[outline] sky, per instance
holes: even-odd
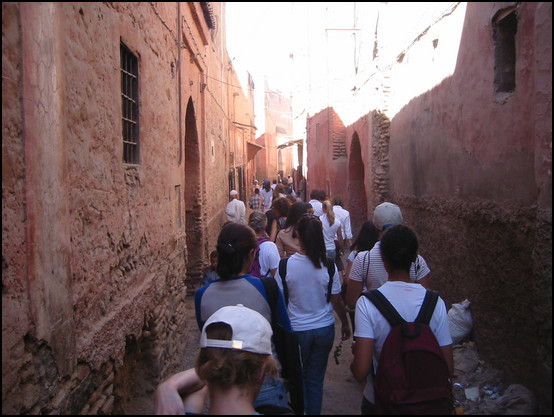
[[[258,137],[265,131],[264,108],[264,91],[266,79],[270,89],[292,100],[293,137],[298,140],[306,138],[306,117],[311,116],[328,107],[333,107],[347,127],[371,109],[384,109],[391,118],[407,102],[451,74],[455,65],[466,3],[435,2],[226,2],[226,23],[227,51],[243,88],[248,85],[247,71],[252,75],[255,86],[255,123]],[[408,63],[410,51],[416,51],[412,58],[414,66],[417,58],[422,62],[408,77],[399,77],[383,82],[381,78],[388,68],[395,70],[398,55],[406,53]],[[457,9],[456,15],[460,16],[455,25],[452,17],[443,21],[442,17],[451,15],[453,7]],[[390,84],[390,93],[384,95],[380,89],[385,83]],[[432,49],[430,41],[435,37],[441,41]],[[426,34],[425,41],[414,43],[422,34]],[[374,37],[378,29],[379,43]],[[376,53],[379,60],[373,60]]]
[[[270,89],[292,99],[293,139],[306,138],[306,118],[331,105],[337,110],[341,106],[352,105],[352,85],[344,85],[356,76],[354,69],[358,75],[358,66],[364,64],[360,61],[361,51],[373,47],[373,43],[362,39],[360,29],[351,29],[363,24],[372,24],[374,20],[367,4],[363,9],[359,2],[226,2],[227,51],[243,87],[247,85],[247,71],[252,75],[255,85],[255,124],[258,129],[257,134],[261,134],[265,131],[264,110],[264,88],[266,79]],[[342,114],[354,114],[347,109]]]
[[[289,42],[291,30],[286,28],[291,22],[291,2],[226,2],[227,51],[243,87],[247,86],[247,71],[253,77],[255,88],[255,123],[258,129],[258,134],[262,134],[265,126],[264,117],[264,85],[266,79],[270,88],[289,98],[293,89],[290,72],[292,68],[290,42]]]

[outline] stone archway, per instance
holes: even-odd
[[[364,183],[365,173],[364,163],[362,159],[360,141],[357,133],[354,132],[351,143],[348,164],[348,192],[349,200],[347,205],[350,212],[353,237],[355,239],[362,225],[367,219],[367,203],[366,188]]]
[[[202,274],[202,252],[203,244],[202,221],[200,155],[200,149],[194,105],[191,97],[187,105],[185,120],[185,133],[184,146],[185,162],[184,166],[185,174],[183,200],[184,198],[186,237],[186,248],[185,255],[187,286],[190,287],[200,282]]]

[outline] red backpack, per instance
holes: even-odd
[[[260,245],[264,242],[268,241],[271,239],[257,237],[258,243],[258,245],[255,251],[255,257],[253,262],[250,268],[248,273],[253,276],[260,278],[267,276],[268,272],[270,271],[266,271],[265,274],[262,274],[260,265],[259,258]]]
[[[406,322],[382,293],[376,289],[363,293],[383,315],[391,325],[391,329],[384,343],[379,359],[377,372],[374,381],[375,405],[378,414],[417,414],[421,415],[438,414],[453,414],[453,396],[448,366],[436,338],[429,325],[439,296],[437,291],[427,290],[425,298],[415,322]]]

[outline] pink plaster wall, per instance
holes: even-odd
[[[353,233],[364,220],[372,217],[373,208],[385,199],[400,204],[405,222],[419,235],[420,250],[431,269],[431,287],[439,290],[448,305],[470,299],[474,323],[472,336],[483,359],[504,372],[508,383],[520,383],[531,389],[537,398],[539,414],[551,414],[552,261],[552,14],[551,3],[506,3],[467,3],[461,40],[454,73],[427,92],[412,99],[390,120],[373,109],[346,129],[349,175],[347,205],[353,219]],[[515,6],[517,17],[516,52],[516,88],[512,94],[494,94],[494,44],[492,36],[492,19],[499,10]],[[328,177],[331,158],[327,133],[315,141],[315,128],[318,123],[326,133],[329,118],[325,110],[308,119],[308,170],[309,188],[321,188]],[[394,76],[402,74],[415,82],[415,73],[410,71],[410,60],[406,59],[395,67]],[[441,42],[440,35],[430,31],[416,40],[422,43],[431,42],[431,32]],[[357,199],[354,189],[360,194],[365,192],[366,202]],[[363,188],[358,184],[362,167],[364,180]],[[380,45],[387,41],[379,38]],[[392,89],[395,81],[391,74]]]
[[[344,193],[347,188],[347,163],[346,152],[345,128],[340,118],[334,110],[330,108],[321,111],[308,119],[307,140],[307,163],[308,167],[307,180],[307,199],[313,189],[319,189],[325,190],[328,199],[332,199],[334,195]],[[338,154],[334,146],[339,147]],[[343,194],[343,198],[347,197]]]
[[[243,93],[225,50],[224,4],[210,3],[217,28],[209,30],[200,3],[90,3],[3,3],[2,186],[3,261],[2,324],[2,412],[8,414],[90,414],[132,411],[125,408],[138,393],[146,393],[157,379],[165,377],[181,360],[187,341],[186,327],[197,323],[185,313],[184,298],[212,250],[225,217],[231,146],[237,166],[247,166],[246,141],[254,138],[252,130],[237,129],[233,122],[252,126],[253,98]],[[120,41],[139,58],[140,165],[122,163]],[[135,357],[137,343],[142,353]]]

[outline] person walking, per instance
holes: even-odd
[[[354,309],[358,298],[364,289],[370,290],[374,288],[378,288],[387,281],[388,276],[381,257],[380,248],[380,244],[378,241],[368,253],[359,252],[354,260],[350,274],[349,279],[346,297],[347,305],[350,309]],[[375,207],[373,218],[373,222],[381,237],[387,228],[404,223],[401,211],[398,205],[389,202],[385,202]],[[421,254],[417,256],[410,270],[410,274],[413,282],[419,282],[424,288],[429,288],[429,278],[430,270]],[[365,269],[365,265],[370,265],[366,268]]]
[[[343,251],[349,250],[351,244],[352,234],[350,215],[349,211],[344,208],[344,204],[341,195],[338,194],[333,197],[332,204],[336,220],[337,218],[341,225],[342,236],[344,243],[342,250],[339,247],[339,243],[338,239],[335,240],[336,252],[336,257],[335,262],[340,272],[345,270],[342,258]]]
[[[297,231],[300,242],[300,250],[289,258],[286,263],[286,271],[282,274],[279,268],[277,272],[276,281],[288,300],[288,310],[293,330],[298,336],[302,360],[302,372],[304,384],[305,412],[309,415],[320,414],[323,394],[323,385],[329,356],[335,337],[335,323],[334,310],[341,322],[341,340],[350,338],[351,333],[345,308],[340,293],[340,282],[336,267],[331,263],[335,272],[331,278],[328,271],[322,223],[315,215],[306,214],[301,216],[297,224]]]
[[[275,243],[270,240],[266,233],[267,218],[265,214],[261,212],[253,212],[249,217],[249,222],[248,224],[254,231],[258,240],[259,248],[257,255],[258,259],[253,262],[259,262],[260,277],[270,276],[274,277],[276,273],[280,259],[278,249]]]
[[[255,187],[254,192],[249,201],[249,207],[254,211],[263,211],[263,199],[261,195],[260,194],[260,189]]]
[[[310,199],[309,203],[311,204],[314,211],[313,213],[317,216],[321,216],[323,214],[322,201],[325,200],[321,198],[322,190],[314,189],[310,192]]]
[[[155,394],[155,407],[156,415],[203,414],[207,394],[209,394],[209,414],[224,415],[245,415],[260,414],[255,410],[254,403],[265,377],[278,377],[278,364],[272,355],[272,330],[268,321],[258,312],[240,305],[223,307],[210,316],[202,329],[199,352],[196,359],[195,367],[173,375],[157,387]]]
[[[388,275],[388,279],[378,290],[392,305],[406,322],[413,322],[418,314],[426,294],[426,289],[411,278],[411,267],[417,256],[418,244],[417,238],[414,232],[406,226],[399,224],[388,229],[382,237],[379,248]],[[363,393],[361,414],[375,414],[375,401],[372,374],[378,372],[379,360],[384,343],[392,327],[375,305],[367,297],[363,296],[358,299],[355,312],[356,322],[356,330],[354,334],[353,351],[354,356],[351,366],[351,370],[356,380],[360,382],[366,382]],[[453,372],[453,362],[452,343],[447,312],[444,301],[439,297],[430,320],[429,325],[437,340],[447,365],[451,377]]]
[[[350,274],[353,263],[356,257],[359,252],[364,252],[366,257],[362,262],[362,271],[368,271],[369,267],[369,252],[378,241],[379,239],[379,232],[371,220],[367,220],[362,226],[358,235],[350,247],[351,250],[348,257],[346,270],[343,281],[341,294],[346,305],[347,306],[346,297]],[[348,312],[350,317],[353,331],[355,330],[355,316],[354,311],[356,310],[347,307]],[[366,290],[365,286],[363,289]]]
[[[268,297],[261,279],[251,276],[248,272],[253,261],[258,243],[255,233],[252,228],[245,224],[232,222],[227,224],[221,229],[217,242],[218,261],[217,266],[217,271],[219,278],[196,290],[194,297],[195,312],[198,328],[202,329],[207,319],[221,307],[232,305],[241,304],[260,313],[271,323],[272,315]],[[255,401],[255,407],[270,405],[283,408],[288,408],[287,392],[283,381],[277,378],[266,378],[259,394]],[[291,324],[282,294],[278,293],[276,313],[276,320],[278,324],[288,330],[292,330]]]
[[[337,246],[334,241],[338,239],[338,251],[342,251],[344,247],[341,224],[336,218],[330,201],[326,200],[322,203],[323,213],[320,217],[322,223],[325,246],[327,253],[327,258],[335,262],[337,254]]]
[[[263,182],[262,187],[260,190],[260,195],[262,196],[263,200],[263,212],[265,213],[271,208],[273,196],[273,189],[271,188],[271,184],[269,180],[265,179]]]
[[[267,228],[269,231],[268,233],[271,241],[275,242],[278,234],[284,226],[286,219],[288,215],[288,211],[291,205],[291,201],[284,197],[274,197],[272,207],[266,214],[268,218],[268,223]]]
[[[226,212],[227,220],[229,221],[241,223],[245,223],[246,208],[244,202],[238,198],[238,192],[235,190],[231,190],[230,195],[231,201],[227,204],[225,214]]]
[[[300,243],[297,232],[297,222],[304,213],[307,213],[307,207],[305,202],[297,201],[290,206],[283,229],[278,232],[275,243],[281,258],[289,257],[300,250]]]

